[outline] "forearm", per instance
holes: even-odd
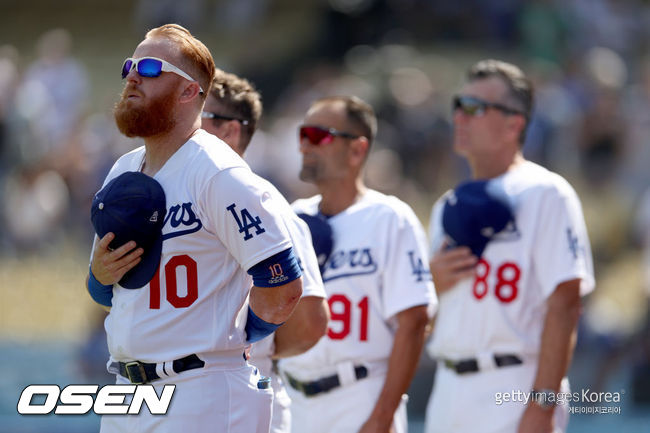
[[[381,420],[382,424],[389,425],[392,421],[395,412],[401,400],[402,395],[407,391],[415,373],[424,343],[424,338],[427,319],[426,306],[418,306],[400,313],[407,316],[407,320],[400,320],[400,324],[395,334],[394,341],[388,365],[388,369],[385,382],[371,416]]]
[[[326,332],[329,319],[329,310],[327,302],[324,298],[308,296],[301,299],[288,320],[279,328],[275,332],[274,340],[275,350],[273,357],[275,359],[298,355],[306,351],[315,345]]]
[[[548,301],[548,309],[545,320],[542,335],[537,374],[533,385],[534,389],[546,389],[559,391],[561,381],[568,371],[576,341],[577,333],[577,327],[580,311],[580,301],[577,293],[573,296],[561,296],[566,294],[558,291],[578,291],[579,287],[564,287],[560,285]]]
[[[299,300],[302,293],[302,277],[285,284],[275,287],[263,287],[253,286],[250,293],[249,303],[250,307],[258,317],[267,322],[276,324],[280,324],[286,321],[291,315]]]

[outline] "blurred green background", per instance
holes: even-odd
[[[537,101],[524,155],[562,174],[574,185],[582,199],[593,249],[598,289],[585,300],[578,345],[570,375],[574,390],[623,391],[620,414],[580,414],[572,417],[568,432],[650,432],[650,339],[647,334],[650,204],[646,191],[650,185],[650,65],[647,51],[650,40],[650,6],[647,1],[581,0],[455,0],[187,0],[0,1],[0,204],[0,432],[98,432],[97,417],[19,416],[15,409],[21,390],[29,384],[108,383],[102,311],[93,304],[83,288],[93,232],[89,220],[90,201],[116,157],[140,143],[120,136],[113,124],[111,110],[122,87],[118,70],[148,29],[170,21],[185,25],[212,50],[217,66],[249,78],[263,94],[265,113],[247,158],[253,169],[275,182],[290,200],[313,193],[313,188],[297,180],[299,161],[296,127],[312,99],[329,94],[354,93],[373,104],[380,119],[378,138],[365,171],[369,185],[409,202],[426,228],[431,207],[441,193],[469,175],[466,165],[451,152],[451,96],[458,87],[465,69],[479,59],[493,57],[517,63],[536,81]],[[419,432],[433,373],[433,362],[423,354],[408,406],[412,432]]]

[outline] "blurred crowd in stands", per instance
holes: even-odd
[[[309,46],[269,68],[270,59],[251,46],[234,47],[244,57],[250,50],[251,58],[239,65],[235,57],[218,66],[249,78],[263,94],[265,106],[261,129],[251,143],[248,159],[253,169],[277,184],[290,200],[314,192],[296,178],[300,161],[296,128],[311,100],[327,94],[355,94],[373,104],[380,120],[378,139],[367,166],[368,183],[375,188],[396,195],[412,205],[426,226],[429,209],[438,195],[468,176],[467,168],[451,151],[451,98],[458,85],[459,73],[480,58],[495,57],[518,64],[535,80],[537,103],[524,150],[525,156],[569,178],[582,197],[593,247],[598,281],[608,269],[615,275],[612,291],[632,291],[625,299],[636,308],[632,315],[616,303],[616,293],[592,308],[591,335],[607,334],[606,347],[622,347],[620,341],[643,333],[650,287],[650,168],[650,0],[314,0],[309,20],[293,37],[308,40]],[[103,86],[89,75],[83,60],[75,55],[72,34],[64,28],[44,29],[31,54],[0,43],[0,253],[18,255],[52,248],[63,238],[77,237],[84,245],[92,234],[88,217],[91,199],[116,157],[140,144],[121,136],[114,125],[110,103],[94,107],[90,102],[90,86]],[[147,29],[166,22],[180,22],[198,35],[220,33],[231,37],[264,38],[259,24],[288,8],[290,2],[267,0],[139,0],[133,10],[133,35],[138,41]],[[628,276],[619,262],[645,247],[647,260],[633,264],[645,279]],[[645,333],[645,344],[634,347],[650,358],[649,337]]]

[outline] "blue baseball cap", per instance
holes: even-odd
[[[296,214],[307,223],[311,233],[313,247],[317,257],[321,274],[323,274],[324,266],[332,252],[333,246],[333,233],[330,225],[324,216],[318,215],[315,216],[303,213]]]
[[[136,241],[136,246],[144,249],[140,262],[123,276],[119,283],[123,287],[130,289],[140,288],[147,284],[153,277],[158,268],[162,250],[162,232],[166,211],[166,200],[163,188],[155,179],[140,172],[126,172],[113,179],[94,196],[91,208],[91,220],[97,235],[101,238],[109,232],[113,232],[115,237],[108,247],[115,249],[130,241]]]
[[[505,198],[499,196],[493,192],[489,180],[472,180],[460,184],[447,197],[444,204],[442,219],[443,228],[449,239],[450,247],[463,246],[469,247],[475,256],[481,257],[487,245],[495,236],[506,228],[510,223],[514,223],[514,217],[511,209]]]

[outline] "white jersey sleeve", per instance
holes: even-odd
[[[214,214],[207,214],[206,227],[217,235],[245,271],[272,255],[291,247],[285,223],[280,216],[279,203],[272,199],[271,193],[248,168],[236,167],[218,172],[201,195],[201,207],[215,210]]]
[[[392,206],[400,211],[395,213],[400,217],[394,222],[390,236],[390,245],[387,249],[386,268],[382,274],[382,281],[385,292],[383,303],[384,318],[388,319],[399,312],[418,305],[428,305],[432,313],[435,309],[437,302],[434,289],[430,291],[426,300],[405,296],[402,287],[405,283],[417,285],[427,282],[433,284],[427,258],[426,237],[421,224],[411,208],[400,202],[395,202]]]
[[[539,222],[540,226],[547,228],[539,231],[533,244],[532,257],[537,278],[544,296],[550,296],[560,283],[574,279],[581,279],[580,294],[584,295],[592,291],[595,284],[593,274],[590,245],[579,199],[573,189],[561,182],[558,189],[549,189],[541,199]]]

